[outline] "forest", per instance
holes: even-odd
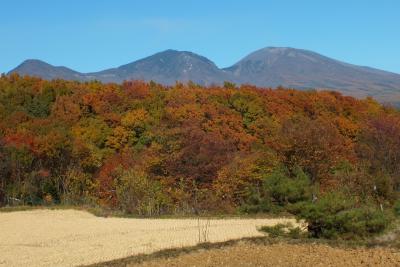
[[[13,74],[0,77],[0,205],[49,205],[53,204],[94,205],[144,216],[171,214],[279,212],[285,210],[306,210],[303,203],[323,203],[324,199],[348,199],[344,207],[362,208],[365,203],[379,212],[392,207],[398,198],[400,186],[400,113],[394,108],[380,104],[371,98],[357,99],[329,91],[259,88],[249,85],[238,86],[227,82],[222,86],[202,87],[192,83],[164,86],[151,82],[131,81],[120,84],[58,80],[48,81],[37,78]]]

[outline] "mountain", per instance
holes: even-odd
[[[273,87],[280,86],[302,89],[308,89],[313,88],[337,90],[345,94],[360,97],[364,97],[370,95],[382,100],[387,99],[394,94],[400,95],[400,75],[371,68],[353,65],[329,58],[310,51],[298,49],[277,47],[268,47],[254,52],[250,54],[231,67],[224,69],[233,75],[233,79],[241,83],[249,83],[260,86],[268,86]]]
[[[61,79],[86,81],[95,79],[104,82],[115,82],[119,83],[125,80],[133,80],[137,79],[148,81],[152,80],[164,84],[172,85],[177,81],[185,82],[190,81],[203,85],[222,84],[225,80],[241,84],[248,83],[263,87],[275,87],[280,86],[302,89],[326,89],[339,91],[347,95],[358,97],[372,96],[381,101],[388,102],[400,102],[400,75],[393,73],[366,67],[349,64],[309,51],[300,49],[277,47],[267,47],[254,52],[245,57],[231,67],[220,69],[210,60],[194,53],[185,51],[167,50],[119,67],[91,73],[82,73],[63,67],[57,67],[38,60],[28,60],[9,72],[24,75],[38,76],[47,79],[63,78]]]
[[[68,80],[85,80],[85,77],[80,73],[71,69],[61,66],[54,66],[42,61],[33,59],[30,59],[25,61],[15,68],[9,73],[17,73],[21,75],[37,76],[47,80],[55,79],[60,78]]]
[[[99,80],[103,82],[115,82],[119,83],[125,80],[143,80],[148,81],[152,80],[159,83],[171,85],[178,81],[185,82],[192,81],[202,85],[219,84],[226,80],[230,80],[230,74],[218,68],[213,62],[206,58],[191,52],[171,50],[167,50],[145,58],[119,67],[91,73],[80,73],[64,67],[56,67],[38,60],[28,60],[9,72],[24,75],[38,76],[47,79],[63,78],[69,80],[78,80],[82,81],[93,80]]]
[[[176,81],[186,82],[191,81],[204,85],[209,85],[215,83],[220,83],[227,79],[230,79],[229,74],[225,73],[225,71],[219,69],[213,62],[206,58],[191,52],[171,50],[166,50],[166,51],[158,53],[140,60],[112,69],[107,70],[92,74],[98,79],[104,81],[114,81],[121,82],[124,80],[151,80],[165,84],[175,84]]]

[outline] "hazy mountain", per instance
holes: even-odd
[[[38,60],[27,60],[10,72],[41,77],[45,79],[63,78],[69,80],[79,80],[83,81],[96,79],[105,82],[120,82],[127,80],[139,79],[148,81],[152,80],[164,84],[173,84],[177,81],[186,82],[190,80],[201,85],[220,84],[224,81],[231,81],[239,84],[246,83],[253,84],[264,87],[275,87],[280,85],[293,88],[306,89],[312,88],[337,90],[345,94],[358,97],[373,96],[379,100],[391,102],[400,102],[400,75],[367,67],[353,65],[335,60],[310,51],[290,48],[269,47],[253,52],[229,68],[219,69],[213,62],[206,58],[191,52],[171,50],[164,51],[119,67],[91,73],[80,73],[65,67],[56,67]]]
[[[173,84],[177,81],[185,82],[192,81],[202,85],[219,84],[226,80],[230,80],[230,74],[218,68],[213,62],[206,58],[191,52],[171,50],[167,50],[145,58],[119,67],[91,73],[80,73],[64,67],[56,67],[38,60],[27,60],[9,73],[18,73],[22,75],[27,75],[38,76],[47,79],[61,78],[71,80],[99,80],[105,82],[121,82],[125,80],[143,80],[148,81],[152,80],[164,84]]]
[[[317,88],[332,89],[340,91],[346,94],[361,97],[371,95],[383,99],[390,95],[400,93],[400,75],[371,68],[353,65],[335,60],[310,51],[290,48],[283,48],[269,47],[254,52],[250,54],[231,67],[224,69],[228,72],[232,73],[233,79],[241,83],[249,83],[261,86],[268,86],[275,87],[281,85],[285,87],[300,88],[300,89]]]
[[[33,59],[30,59],[25,61],[15,68],[9,73],[17,73],[21,75],[37,76],[48,80],[60,78],[68,80],[83,80],[86,78],[82,74],[71,69],[61,66],[54,66],[42,61]]]
[[[98,79],[104,81],[115,81],[119,82],[125,80],[151,80],[165,84],[175,84],[176,81],[186,82],[191,81],[204,85],[208,85],[214,83],[220,83],[230,78],[224,71],[219,69],[212,61],[202,56],[186,51],[166,50],[166,51],[158,53],[140,60],[124,65],[114,69],[111,69],[92,74]]]

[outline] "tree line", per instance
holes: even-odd
[[[341,196],[351,196],[353,207],[358,207],[363,203],[371,203],[381,210],[391,207],[397,200],[400,187],[400,115],[396,109],[379,104],[371,98],[357,99],[329,91],[303,91],[281,88],[273,89],[227,83],[223,86],[202,87],[193,83],[164,86],[151,82],[131,81],[120,84],[103,84],[97,81],[81,82],[58,80],[48,81],[32,77],[23,77],[13,74],[0,77],[0,205],[36,205],[56,203],[79,205],[98,205],[140,215],[181,214],[205,212],[276,212],[300,202],[315,203],[335,192],[340,192]]]

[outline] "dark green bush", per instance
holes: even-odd
[[[394,205],[393,208],[394,208],[394,212],[396,216],[400,216],[400,200],[397,200]]]
[[[288,231],[287,236],[293,239],[297,239],[301,238],[305,236],[305,234],[301,229],[300,227],[291,227],[293,228],[289,228]]]
[[[291,203],[295,203],[300,201],[304,201],[310,199],[310,181],[308,177],[304,172],[299,169],[294,172],[294,177],[290,177],[286,169],[279,169],[264,178],[264,182],[263,184],[266,195],[271,197],[272,201],[281,206]]]
[[[259,229],[259,231],[269,234],[267,235],[272,238],[283,237],[295,239],[298,239],[304,236],[304,232],[299,228],[301,227],[295,227],[290,223],[285,224],[279,223],[279,224],[272,226],[264,226]]]
[[[278,225],[270,226],[264,226],[259,229],[261,231],[268,234],[268,236],[273,238],[280,237],[281,237],[285,235],[285,228],[288,227],[284,224],[276,224]]]
[[[270,198],[265,197],[258,192],[254,190],[249,194],[249,196],[244,204],[240,207],[239,211],[243,213],[277,213],[283,210],[282,209],[282,208],[273,203]]]
[[[299,169],[292,174],[290,174],[288,170],[284,168],[278,168],[273,173],[266,175],[263,179],[262,187],[257,189],[251,189],[245,202],[241,207],[240,211],[247,213],[269,212],[276,213],[284,211],[288,205],[312,199],[311,198],[311,190],[310,181],[307,175]]]
[[[383,232],[390,222],[389,216],[370,203],[359,204],[352,198],[341,193],[329,193],[324,196],[314,203],[303,203],[292,206],[292,212],[296,213],[299,219],[305,220],[308,225],[309,236],[316,238],[327,238],[331,239],[338,238],[348,239],[359,238],[365,238]]]

